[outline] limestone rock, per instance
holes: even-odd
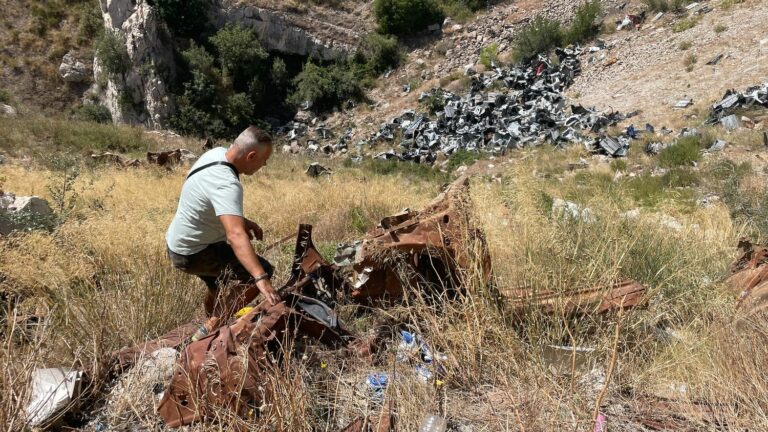
[[[66,82],[83,82],[87,80],[90,73],[89,68],[81,61],[76,58],[74,52],[70,51],[63,58],[59,68],[59,74]]]
[[[13,107],[9,105],[4,104],[0,104],[0,116],[3,117],[16,117],[17,113],[17,110]]]
[[[52,215],[52,211],[47,201],[37,196],[26,196],[18,197],[13,194],[0,194],[0,235],[8,235],[13,231],[24,230],[32,227],[36,223],[34,219],[49,217]],[[34,216],[30,218],[18,218],[17,216],[28,214]]]

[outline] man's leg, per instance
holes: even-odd
[[[255,283],[252,282],[253,278],[242,266],[235,257],[235,261],[230,264],[230,269],[231,279],[236,279],[239,283],[233,286],[223,295],[218,296],[212,312],[213,316],[230,317],[239,310],[251,302],[258,296],[259,291]],[[258,256],[259,261],[267,274],[272,277],[274,273],[274,267],[267,260],[260,256]]]

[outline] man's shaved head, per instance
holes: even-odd
[[[250,176],[266,164],[273,151],[273,146],[271,136],[264,131],[254,126],[250,126],[239,135],[227,151],[227,160],[234,165],[239,172]]]
[[[266,147],[272,147],[272,140],[270,135],[263,130],[254,126],[250,126],[242,132],[234,141],[234,143],[243,154],[262,149]]]

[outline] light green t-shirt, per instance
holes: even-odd
[[[201,170],[186,180],[182,188],[177,211],[166,234],[166,241],[170,250],[181,255],[191,255],[201,251],[208,245],[226,240],[225,230],[218,216],[225,215],[243,216],[243,193],[242,186],[237,176],[230,167],[223,165],[214,165]],[[208,151],[197,160],[190,171],[207,164],[218,161],[226,161],[226,148],[219,147]]]

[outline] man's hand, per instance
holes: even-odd
[[[259,225],[252,221],[248,219],[244,219],[246,230],[250,239],[253,240],[254,238],[259,241],[263,240],[263,231]]]
[[[274,305],[281,301],[279,293],[273,288],[270,279],[263,279],[257,282],[257,287],[261,293],[263,295],[270,305]]]

